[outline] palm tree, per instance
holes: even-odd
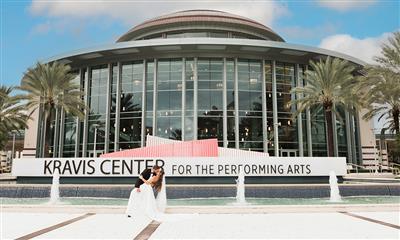
[[[380,65],[372,65],[367,67],[366,70],[367,74],[363,77],[359,84],[359,91],[362,95],[368,109],[368,112],[362,117],[368,120],[378,115],[378,121],[384,118],[388,123],[390,129],[400,135],[400,125],[399,121],[400,113],[400,32],[395,32],[388,40],[389,44],[383,44],[381,52],[382,56],[374,58]]]
[[[21,99],[21,95],[10,96],[11,92],[15,89],[12,87],[0,86],[0,149],[3,148],[8,138],[8,133],[13,130],[20,130],[27,127],[26,123],[29,118],[26,113],[26,109],[24,105],[20,103]]]
[[[44,155],[45,157],[49,155],[48,148],[50,144],[50,126],[55,110],[62,110],[83,120],[86,107],[82,99],[83,93],[80,89],[80,86],[74,82],[76,75],[71,73],[71,68],[67,65],[56,62],[49,64],[45,64],[37,63],[33,68],[29,68],[22,79],[20,89],[26,92],[25,98],[27,101],[27,108],[31,110],[31,113],[38,109],[42,117],[41,127],[43,126],[42,136],[44,139]]]
[[[334,152],[333,139],[333,114],[337,112],[337,108],[345,109],[349,111],[353,111],[353,107],[359,106],[360,104],[354,92],[355,80],[352,73],[355,69],[355,67],[346,61],[335,58],[328,57],[325,61],[321,60],[317,62],[310,61],[310,65],[312,69],[305,72],[305,77],[307,84],[303,87],[295,87],[291,92],[297,96],[297,99],[290,101],[288,105],[295,105],[296,109],[292,117],[294,118],[307,109],[318,108],[323,108],[325,117],[325,122],[327,127],[328,145],[328,156],[333,156]]]

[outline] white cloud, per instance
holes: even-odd
[[[258,21],[268,26],[272,26],[275,19],[281,16],[288,15],[289,11],[286,4],[274,1],[251,1],[247,0],[241,1],[224,0],[212,1],[192,1],[166,0],[162,1],[158,0],[138,1],[113,1],[107,0],[103,1],[93,0],[87,0],[82,2],[61,0],[51,1],[47,1],[33,0],[29,8],[30,12],[35,15],[48,16],[46,17],[69,19],[72,21],[76,18],[87,19],[102,19],[106,18],[123,22],[128,25],[134,25],[150,18],[169,13],[182,10],[195,9],[211,9],[224,11],[244,16]]]
[[[376,3],[378,1],[374,0],[317,0],[318,4],[324,7],[329,8],[340,11],[347,11],[353,9],[358,9],[367,7]]]
[[[366,62],[371,64],[375,63],[373,59],[375,55],[379,57],[380,53],[381,44],[387,40],[391,33],[384,33],[379,36],[375,37],[371,37],[360,39],[351,36],[347,34],[342,34],[334,35],[324,38],[319,45],[319,47],[332,50],[350,55],[358,58]]]

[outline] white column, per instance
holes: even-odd
[[[303,143],[303,137],[302,118],[302,113],[300,113],[297,118],[298,139],[299,149],[299,156],[302,157],[304,156]],[[303,86],[302,82],[302,78],[300,78],[299,70],[300,68],[299,64],[296,64],[295,67],[296,78],[297,87],[301,87]],[[294,97],[298,98],[302,98],[303,97],[302,94],[298,94],[298,95]],[[297,107],[296,105],[296,109],[297,111]]]
[[[158,60],[156,59],[154,59],[154,65],[153,69],[154,73],[153,76],[153,120],[152,118],[153,124],[153,130],[152,135],[155,136],[156,136],[157,130],[157,124],[156,120],[157,114],[157,83],[158,79],[157,74],[158,64]]]
[[[83,138],[82,157],[86,157],[87,148],[88,138],[88,116],[90,112],[90,110],[85,108],[84,130],[83,128]],[[84,89],[85,93],[84,96],[85,106],[89,107],[88,101],[89,97],[89,89],[90,73],[90,69],[88,66],[86,70],[86,75],[84,76],[85,80],[85,85]]]
[[[223,58],[223,147],[227,148],[228,147],[227,126],[227,83],[227,71],[226,58]]]
[[[184,57],[182,60],[182,86],[181,88],[182,92],[182,96],[181,100],[182,102],[181,123],[181,127],[182,141],[185,141],[185,111],[186,105],[185,101],[186,93],[186,60]]]
[[[61,109],[60,124],[59,145],[58,148],[58,157],[62,157],[63,155],[64,138],[65,124],[65,112],[62,107]]]
[[[279,150],[278,131],[278,115],[277,100],[276,71],[276,63],[274,59],[272,62],[272,88],[273,108],[273,119],[274,139],[274,150],[275,156],[279,156]]]
[[[235,111],[235,148],[238,149],[239,149],[239,110],[238,83],[238,59],[236,58],[234,59],[235,63],[234,70],[235,72],[234,87]]]
[[[146,76],[146,67],[147,61],[145,60],[143,60],[143,67],[142,86],[142,106],[141,125],[141,147],[144,147],[145,145],[146,133],[146,110]]]
[[[118,71],[116,88],[116,103],[115,122],[115,126],[114,145],[114,152],[119,151],[119,137],[120,115],[121,95],[121,82],[122,76],[121,72],[122,70],[122,66],[121,62],[118,62]]]
[[[106,112],[105,133],[104,135],[105,139],[104,148],[104,152],[107,153],[109,152],[110,132],[110,120],[111,100],[111,90],[113,71],[113,67],[111,63],[109,63],[108,66],[108,72],[106,92],[107,96],[106,103]]]
[[[192,140],[197,140],[198,136],[198,82],[197,63],[197,58],[194,58],[194,97],[193,102],[194,106],[193,119],[193,133],[194,139]]]
[[[268,140],[267,121],[267,113],[266,94],[266,88],[265,69],[265,62],[266,61],[262,60],[262,77],[261,75],[262,83],[262,121],[263,141],[263,150],[264,152],[268,152]]]

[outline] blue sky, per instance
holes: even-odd
[[[37,61],[68,51],[114,42],[116,38],[136,24],[153,17],[171,12],[190,9],[216,9],[233,13],[257,20],[270,27],[282,36],[287,42],[322,47],[350,54],[367,62],[372,62],[372,56],[379,54],[379,45],[388,37],[390,33],[400,28],[399,1],[321,1],[317,0],[297,1],[193,1],[170,0],[166,1],[154,0],[142,1],[79,1],[75,0],[63,1],[21,1],[1,0],[1,77],[0,84],[9,85],[18,85],[25,70]]]

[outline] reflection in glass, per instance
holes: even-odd
[[[156,117],[157,125],[156,136],[177,140],[182,140],[182,116],[181,118],[182,110],[182,59],[162,59],[157,62],[157,113]]]
[[[197,63],[198,77],[198,128],[197,130],[199,139],[217,138],[221,145],[223,140],[223,99],[223,59],[212,59],[200,58]]]

